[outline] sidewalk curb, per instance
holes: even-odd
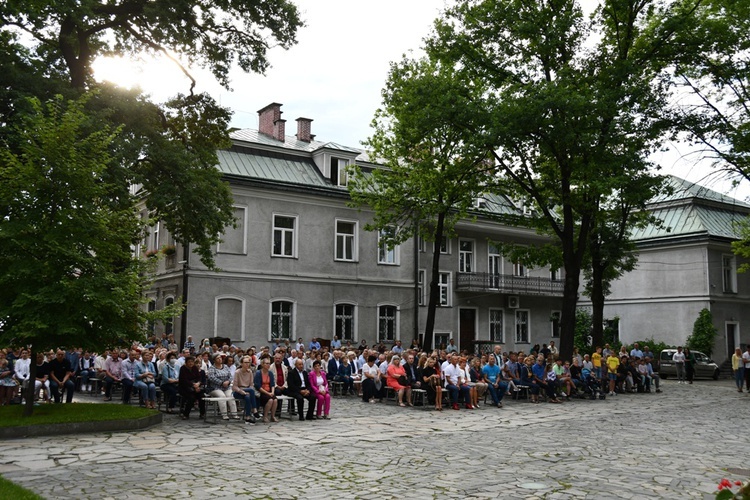
[[[103,432],[139,430],[154,426],[162,423],[164,415],[160,412],[155,414],[135,419],[114,420],[102,421],[34,425],[0,428],[0,440],[63,434],[87,434]]]

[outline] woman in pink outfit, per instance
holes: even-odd
[[[328,387],[328,383],[326,373],[321,370],[321,360],[316,360],[313,364],[313,369],[309,374],[309,384],[311,389],[317,400],[316,418],[321,418],[321,412],[323,412],[322,419],[328,419],[329,415],[331,398]]]

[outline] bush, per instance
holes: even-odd
[[[705,308],[700,311],[699,315],[694,324],[693,331],[686,341],[686,345],[692,350],[698,350],[710,357],[713,349],[717,331],[713,324],[712,313]]]
[[[676,347],[660,341],[651,338],[649,339],[641,340],[637,340],[633,342],[630,346],[632,350],[632,344],[637,342],[642,351],[644,346],[648,346],[650,351],[651,351],[657,360],[662,350]]]

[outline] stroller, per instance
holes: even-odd
[[[586,394],[591,400],[602,399],[606,399],[606,394],[601,393],[600,381],[594,377],[590,370],[583,368],[581,375],[582,385],[585,396]]]

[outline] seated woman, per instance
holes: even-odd
[[[545,358],[539,357],[536,364],[533,365],[532,372],[534,380],[539,387],[546,392],[548,402],[553,403],[560,403],[556,396],[556,380],[548,381],[548,373],[552,373],[553,377],[555,372],[551,370],[551,365],[545,362]]]
[[[253,371],[251,369],[251,356],[244,356],[241,360],[240,367],[235,373],[233,380],[232,388],[233,396],[237,399],[244,399],[244,419],[246,423],[255,423],[256,419],[260,418],[258,402],[255,395]]]
[[[535,356],[530,355],[525,358],[524,362],[520,367],[520,371],[519,375],[520,385],[528,387],[530,401],[533,403],[539,403],[538,397],[540,389],[539,385],[536,382],[533,375],[532,368],[535,362]]]
[[[488,388],[488,384],[484,380],[480,358],[474,357],[470,363],[469,374],[471,383],[474,385],[476,397],[474,405],[478,407],[478,400],[484,396]]]
[[[321,359],[316,359],[313,363],[313,369],[309,373],[309,383],[312,393],[317,398],[316,418],[320,418],[323,412],[322,419],[328,419],[329,417],[331,397],[329,390],[326,373],[321,368]]]
[[[141,359],[135,365],[135,380],[133,386],[137,389],[141,391],[141,398],[145,403],[146,408],[156,409],[156,387],[155,383],[156,373],[156,367],[151,361],[153,356],[151,352],[147,350],[143,352]]]
[[[280,421],[275,415],[278,401],[275,392],[275,378],[274,374],[270,369],[270,358],[265,357],[260,360],[260,370],[257,371],[254,378],[254,384],[255,388],[260,394],[260,404],[263,408],[263,423],[269,423],[269,419],[274,422]]]
[[[432,404],[434,402],[436,411],[442,411],[442,388],[441,379],[439,371],[439,366],[437,366],[435,357],[430,356],[426,359],[426,363],[421,372],[422,386],[427,392],[428,402]]]
[[[178,385],[182,403],[181,412],[181,417],[184,421],[188,419],[196,401],[198,401],[199,405],[200,417],[203,418],[205,414],[205,403],[203,400],[203,375],[195,364],[196,358],[192,356],[185,357],[185,364],[180,368]]]
[[[353,388],[353,381],[351,369],[351,365],[347,356],[342,356],[339,367],[338,374],[339,381],[343,382],[342,395],[346,395],[350,394],[355,395]]]
[[[232,398],[231,385],[232,381],[230,369],[224,363],[224,357],[227,355],[221,352],[214,355],[213,360],[213,365],[208,368],[207,375],[207,393],[209,397],[218,398]],[[236,403],[233,398],[228,401],[218,401],[218,407],[223,419],[227,420],[231,419],[229,413],[232,413],[231,418],[238,419]]]
[[[469,372],[467,364],[467,358],[461,357],[459,361],[459,371],[458,384],[459,388],[468,388],[469,400],[466,404],[466,409],[476,409],[477,407],[476,403],[477,395],[476,389],[473,383],[471,383]]]
[[[392,388],[397,392],[399,406],[403,407],[407,405],[412,407],[411,398],[411,389],[406,380],[406,371],[400,363],[400,358],[398,355],[394,355],[391,360],[391,363],[388,365],[386,373],[386,382],[387,386]],[[406,394],[406,404],[404,404],[404,394]]]
[[[167,413],[171,415],[176,404],[178,391],[179,378],[178,380],[178,368],[176,364],[176,357],[175,353],[171,352],[167,354],[165,362],[162,366],[161,373],[161,381],[160,386],[166,400]]]

